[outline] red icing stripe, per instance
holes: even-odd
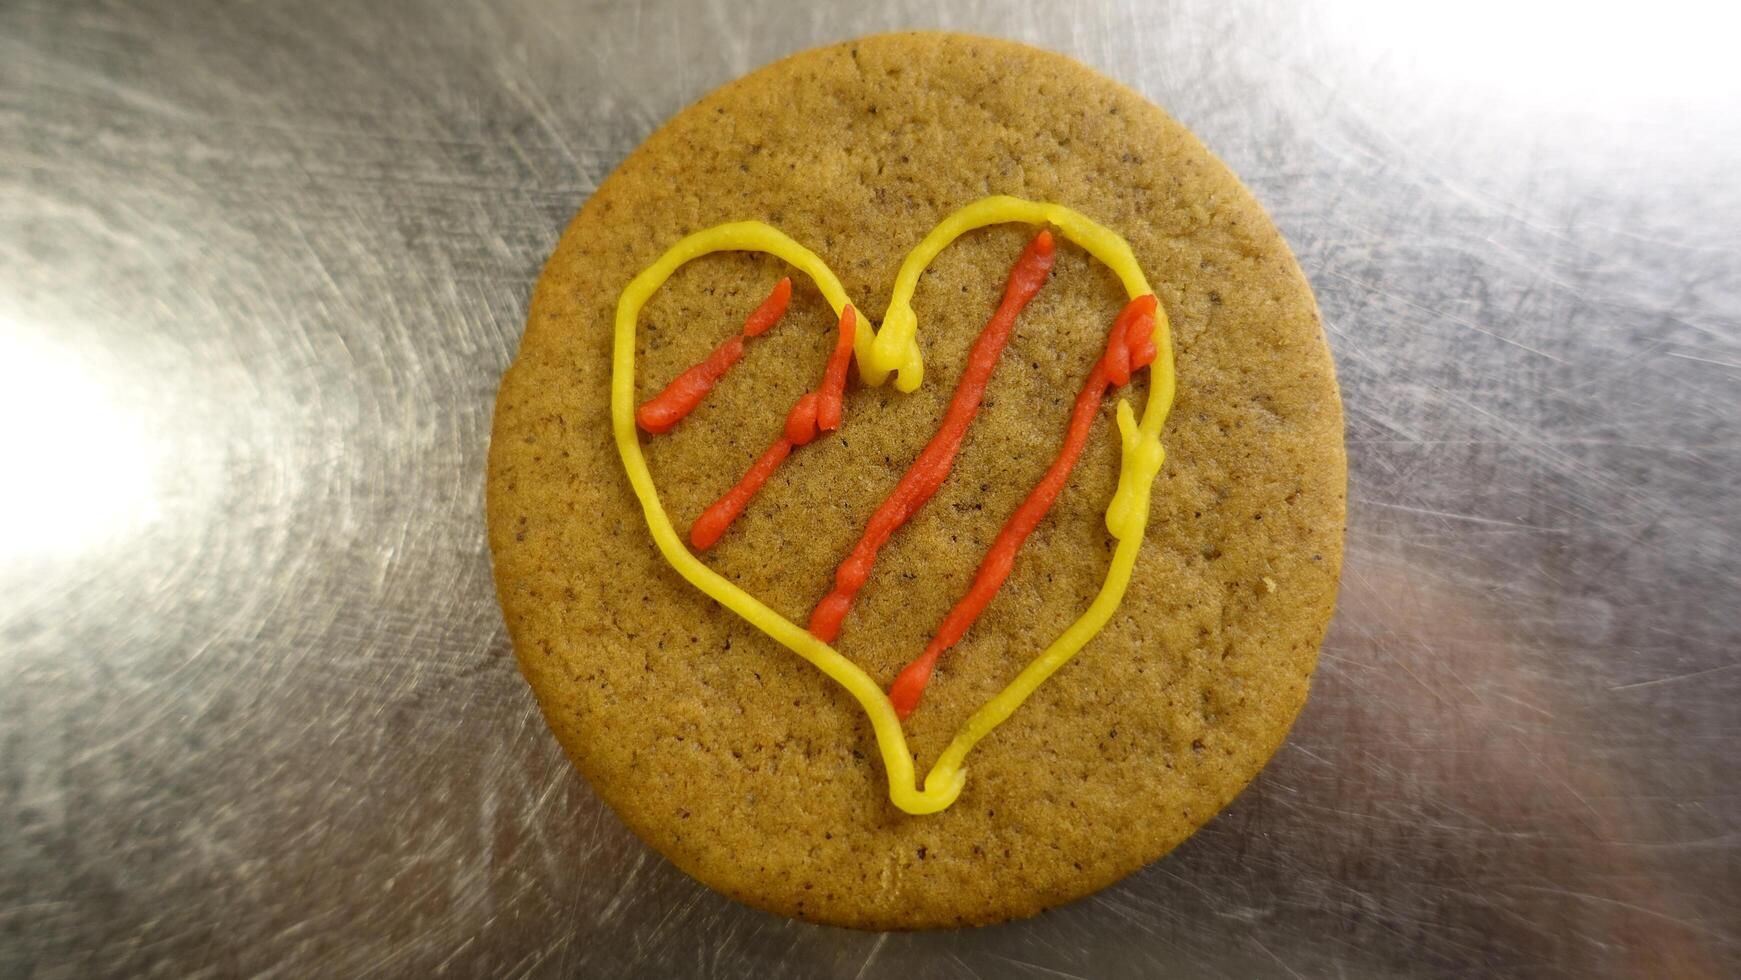
[[[1026,248],[1011,271],[1001,303],[979,335],[938,432],[933,437],[869,521],[858,544],[837,569],[835,587],[813,610],[808,630],[828,643],[834,641],[858,591],[867,581],[881,545],[923,505],[947,479],[963,437],[979,409],[987,383],[1012,330],[1015,318],[1045,283],[1055,258],[1051,232],[1043,230]]]
[[[790,277],[780,280],[766,299],[749,315],[740,334],[725,341],[702,361],[681,373],[656,396],[639,407],[636,414],[637,424],[653,436],[666,433],[696,408],[726,372],[741,359],[744,353],[744,340],[760,335],[781,319],[786,311],[792,290]]]
[[[819,397],[813,390],[801,396],[789,411],[784,428],[784,438],[797,446],[805,445],[814,440],[818,433],[817,418]]]
[[[825,371],[821,388],[802,395],[790,409],[784,424],[782,437],[759,457],[738,483],[707,508],[691,526],[690,543],[699,550],[709,549],[741,513],[794,448],[810,443],[820,432],[839,428],[847,366],[850,357],[856,322],[856,310],[849,304],[843,308],[838,324],[838,339]],[[830,412],[830,424],[823,422],[824,414]]]
[[[783,277],[760,306],[749,315],[742,330],[743,337],[752,338],[760,335],[777,323],[784,315],[787,309],[792,291],[791,277]]]
[[[951,610],[922,654],[903,669],[889,690],[898,717],[904,720],[917,706],[941,653],[959,641],[997,594],[1010,573],[1019,550],[1061,492],[1086,445],[1102,397],[1111,381],[1116,368],[1127,382],[1132,368],[1146,366],[1157,356],[1152,339],[1156,301],[1150,294],[1127,303],[1109,333],[1108,350],[1095,364],[1074,403],[1066,435],[1058,456],[1006,523],[979,566],[969,590]]]
[[[692,526],[690,536],[693,546],[704,550],[712,546],[742,511],[790,453],[794,445],[792,441],[782,437],[765,450],[735,486],[706,509]]]
[[[817,413],[817,424],[822,431],[833,431],[839,428],[841,421],[844,391],[856,328],[856,313],[849,304],[844,309],[840,320],[836,346],[828,362],[819,394]]]
[[[640,427],[652,435],[665,434],[698,406],[719,380],[744,355],[744,338],[739,334],[725,341],[702,361],[682,372],[657,395],[639,407],[636,417]]]

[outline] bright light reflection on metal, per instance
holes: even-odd
[[[0,483],[0,558],[71,555],[149,523],[157,514],[154,447],[144,425],[117,405],[103,385],[78,359],[32,336],[12,323],[0,323],[0,457],[6,464]]]

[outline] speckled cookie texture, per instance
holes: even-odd
[[[1183,128],[1141,97],[1069,59],[1011,43],[936,33],[874,37],[795,55],[715,91],[659,129],[598,188],[562,237],[536,288],[521,349],[499,392],[489,463],[487,512],[497,588],[519,661],[554,732],[594,788],[639,835],[686,872],[726,894],[780,914],[869,928],[945,927],[1022,917],[1097,890],[1171,850],[1231,800],[1272,756],[1302,705],[1337,588],[1344,517],[1345,459],[1338,389],[1311,292],[1280,235],[1238,180]],[[1174,326],[1179,386],[1136,578],[1110,625],[968,758],[969,785],[951,810],[917,818],[892,807],[870,727],[856,703],[824,675],[688,585],[657,554],[611,442],[608,394],[614,302],[628,281],[682,235],[728,220],[763,219],[817,251],[870,316],[881,314],[903,255],[953,209],[993,192],[1068,204],[1128,237]],[[1115,278],[1066,242],[1049,283],[1021,316],[949,482],[887,546],[836,645],[885,686],[930,637],[1002,525],[1057,452],[1070,405],[1124,299]],[[928,380],[912,395],[849,384],[843,428],[796,452],[705,561],[801,625],[869,516],[934,430],[973,342],[1032,228],[1006,225],[969,234],[939,257],[915,295]],[[1102,521],[1119,466],[1109,397],[1075,474],[989,610],[943,664],[907,729],[922,774],[966,718],[1083,610],[1104,575],[1112,544]],[[649,464],[676,526],[684,529],[779,433],[787,405],[815,383],[833,341],[834,319],[811,283],[796,275],[792,307],[692,416],[666,437],[644,440]],[[767,257],[725,253],[689,263],[652,300],[640,321],[637,397],[645,399],[735,330],[787,268]]]

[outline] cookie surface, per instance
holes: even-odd
[[[1134,93],[1063,57],[1003,41],[921,33],[870,38],[796,55],[718,90],[662,126],[603,183],[565,233],[538,283],[520,353],[501,386],[490,453],[488,515],[497,586],[519,661],[554,732],[598,793],[646,840],[685,871],[732,897],[784,914],[861,927],[940,927],[1024,916],[1098,889],[1171,849],[1228,802],[1273,754],[1302,703],[1334,598],[1341,553],[1345,473],[1340,402],[1311,293],[1279,234],[1239,182],[1183,129]],[[1135,581],[1106,629],[972,753],[967,790],[942,814],[910,817],[891,806],[869,725],[856,703],[827,677],[690,586],[657,553],[612,445],[609,412],[611,325],[619,292],[682,235],[728,220],[765,220],[819,253],[871,316],[884,307],[904,253],[956,207],[999,192],[1080,209],[1128,239],[1172,322],[1179,386]],[[1061,243],[1051,280],[1020,317],[948,483],[886,546],[836,645],[884,686],[928,641],[1001,526],[1056,454],[1070,405],[1125,298],[1115,278],[1074,246]],[[934,431],[964,361],[1032,227],[1002,226],[965,235],[924,274],[915,297],[927,381],[913,394],[849,384],[843,426],[793,455],[704,561],[788,618],[803,624],[874,509]],[[1103,577],[1111,546],[1102,516],[1119,472],[1110,398],[1080,464],[985,615],[946,657],[906,731],[923,773],[961,724],[1082,611]],[[812,285],[796,276],[791,310],[684,423],[644,448],[667,511],[683,529],[778,435],[786,407],[811,385],[834,340],[834,317]],[[643,400],[733,332],[787,268],[768,257],[726,252],[687,264],[651,300],[641,318],[636,393]],[[1141,407],[1146,381],[1123,394]]]

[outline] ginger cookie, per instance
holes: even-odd
[[[553,731],[599,795],[644,839],[686,872],[732,897],[781,914],[868,929],[984,924],[1031,914],[1101,888],[1172,849],[1229,802],[1275,752],[1304,701],[1340,573],[1346,467],[1335,376],[1310,289],[1278,232],[1238,180],[1184,129],[1138,95],[1066,58],[1012,43],[942,33],[873,37],[795,55],[717,90],[661,127],[600,186],[565,232],[537,285],[520,351],[497,396],[486,506],[497,587],[520,664]]]

